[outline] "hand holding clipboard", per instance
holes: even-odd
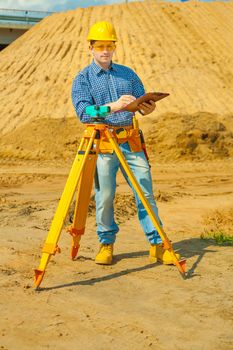
[[[170,95],[168,94],[170,93],[154,92],[149,92],[151,93],[147,93],[135,100],[122,109],[122,111],[124,111],[135,112],[140,110],[139,105],[144,102],[148,102],[152,99],[155,103],[156,102]]]

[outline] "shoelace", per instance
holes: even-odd
[[[104,244],[103,243],[102,248],[104,248],[110,251],[111,253],[112,249],[112,246],[108,244]]]

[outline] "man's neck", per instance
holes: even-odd
[[[109,63],[104,64],[99,62],[97,62],[94,58],[94,62],[104,70],[108,70],[110,68],[111,64],[111,62]]]

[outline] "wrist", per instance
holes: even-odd
[[[104,106],[109,106],[111,110],[111,112],[115,112],[119,110],[119,108],[117,108],[117,106],[115,102],[111,102],[113,103],[109,103]]]

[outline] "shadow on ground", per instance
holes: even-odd
[[[197,256],[196,260],[186,273],[186,279],[189,279],[199,275],[195,273],[195,271],[198,265],[205,256],[207,254],[212,254],[218,251],[211,249],[207,249],[210,247],[219,246],[212,240],[205,240],[197,238],[191,238],[174,243],[173,246],[174,250],[180,254],[180,255],[188,260],[190,257]],[[39,288],[38,292],[39,291],[46,291],[63,288],[82,285],[93,285],[100,282],[104,282],[113,279],[118,278],[124,275],[127,275],[131,273],[150,269],[160,265],[159,263],[151,263],[144,266],[135,268],[127,269],[104,276],[89,279],[81,281],[77,281],[69,283],[46,288]],[[114,264],[124,259],[131,259],[148,255],[148,251],[138,251],[136,252],[132,252],[115,255],[114,260]]]

